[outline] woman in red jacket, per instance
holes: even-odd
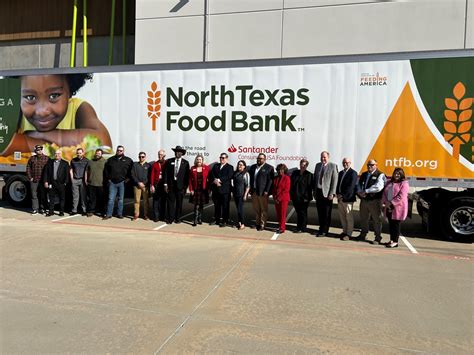
[[[273,179],[272,193],[275,204],[276,211],[279,224],[279,229],[275,232],[280,234],[284,233],[286,229],[286,215],[289,199],[290,201],[290,187],[291,185],[290,178],[287,174],[288,170],[287,166],[284,164],[278,164],[276,170],[278,175]]]
[[[194,213],[193,226],[196,226],[198,224],[202,224],[202,219],[203,205],[209,203],[209,196],[207,182],[209,171],[208,165],[204,164],[204,158],[200,153],[195,157],[194,166],[190,168],[189,182],[190,198],[190,202],[194,204]]]

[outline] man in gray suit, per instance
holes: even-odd
[[[317,163],[314,172],[313,189],[317,207],[319,222],[319,230],[315,235],[319,237],[328,235],[331,219],[333,199],[335,197],[338,177],[337,165],[329,161],[330,152],[322,151],[320,158],[320,163]]]

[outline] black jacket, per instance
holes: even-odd
[[[231,192],[231,180],[234,173],[233,166],[229,164],[224,165],[221,170],[219,162],[213,165],[213,166],[209,175],[209,183],[211,187],[211,191],[213,191],[213,193],[228,194]],[[220,187],[214,184],[213,183],[214,179],[220,179],[221,183]]]
[[[177,180],[175,182],[174,178],[175,162],[176,158],[171,158],[166,161],[165,170],[163,176],[162,176],[164,184],[166,184],[169,189],[173,189],[174,185],[178,190],[186,190],[188,186],[189,182],[190,165],[188,161],[182,158],[181,157],[181,162],[177,176]]]
[[[257,168],[257,164],[252,165],[249,171],[250,179],[250,193],[252,194],[256,193],[258,196],[262,196],[266,192],[271,195],[272,182],[275,174],[273,166],[269,165],[270,164],[265,163],[260,169],[257,175],[256,180],[256,188],[254,188],[255,178],[255,172]]]
[[[343,180],[342,178],[344,174],[344,170],[340,171],[338,177],[338,181],[336,191],[336,195],[342,195],[342,202],[355,202],[356,200],[357,172],[351,168],[350,168],[345,175]]]
[[[313,174],[306,169],[302,175],[299,170],[295,170],[291,176],[291,185],[290,192],[291,200],[297,202],[308,202],[312,200],[312,195]]]
[[[123,156],[119,158],[116,154],[115,156],[110,157],[105,164],[104,172],[106,180],[109,180],[116,184],[124,181],[130,177],[131,168],[133,164],[133,162],[129,157]]]
[[[54,160],[50,159],[46,165],[43,171],[43,181],[49,184],[54,184],[52,183],[60,184],[64,184],[64,185],[68,183],[70,179],[69,168],[70,170],[69,164],[65,160],[61,159],[59,163],[57,174],[57,178],[58,179],[54,180]]]

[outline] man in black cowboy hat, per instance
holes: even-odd
[[[187,189],[189,181],[189,175],[190,167],[189,162],[182,157],[187,151],[179,145],[172,149],[175,154],[175,158],[171,158],[167,160],[165,170],[163,176],[164,186],[167,193],[167,205],[166,222],[170,225],[173,221],[180,224],[181,220],[183,199]]]

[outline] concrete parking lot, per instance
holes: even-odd
[[[343,242],[335,237],[317,238],[310,234],[276,234],[271,230],[260,232],[249,228],[239,231],[234,228],[204,225],[193,228],[189,223],[167,225],[143,220],[90,218],[79,216],[54,217],[32,216],[25,210],[13,209],[1,202],[1,326],[0,330],[1,352],[5,354],[72,353],[100,354],[105,353],[340,353],[354,354],[409,353],[415,352],[450,354],[473,353],[473,320],[472,245],[436,240],[422,231],[417,217],[404,223],[403,230],[410,249],[403,243],[395,250],[353,241]],[[333,235],[341,232],[335,209]],[[213,210],[212,205],[205,210],[205,220],[210,220]],[[309,211],[314,224],[316,212],[313,205]],[[250,223],[251,205],[247,204],[247,214]],[[274,220],[274,209],[270,205],[270,219]],[[128,204],[125,211],[130,214],[132,205]],[[290,227],[294,222],[294,213],[289,219]]]

